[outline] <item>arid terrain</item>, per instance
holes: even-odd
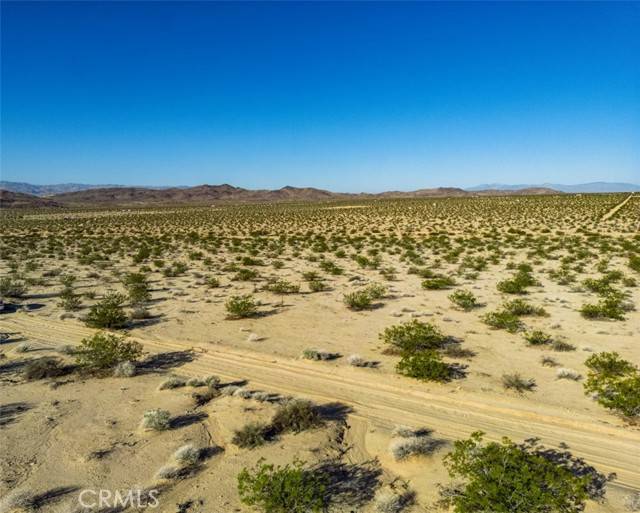
[[[161,512],[246,512],[260,510],[241,499],[237,476],[259,462],[293,466],[297,460],[323,479],[322,507],[334,511],[455,511],[456,505],[445,500],[463,491],[463,478],[450,476],[447,455],[474,432],[483,431],[485,442],[500,442],[505,436],[518,445],[536,437],[545,448],[544,458],[591,481],[585,501],[587,513],[640,511],[640,407],[637,400],[640,352],[640,194],[603,194],[463,195],[459,197],[390,198],[304,197],[305,201],[270,203],[260,196],[249,204],[222,203],[209,206],[168,205],[167,191],[154,191],[159,203],[115,208],[108,200],[93,208],[87,205],[100,189],[58,195],[29,207],[0,210],[1,292],[0,339],[0,511],[119,511],[104,507],[84,508],[77,498],[82,490],[156,490]],[[108,365],[95,340],[117,340],[141,349]],[[597,359],[613,353],[625,375],[624,386],[614,371],[605,376]],[[308,421],[283,422],[285,409],[305,409]],[[113,194],[137,202],[138,191],[113,189]]]

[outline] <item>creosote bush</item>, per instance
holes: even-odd
[[[120,337],[110,334],[99,332],[88,338],[83,339],[77,348],[75,352],[76,363],[82,368],[93,371],[105,370],[114,367],[121,362],[128,361],[134,361],[142,355],[142,347],[139,343],[131,341],[127,341],[124,337]]]
[[[159,409],[154,409],[152,410],[145,411],[143,415],[142,426],[145,429],[157,431],[163,431],[170,428],[170,414],[167,410]]]
[[[596,399],[602,406],[626,417],[632,418],[640,416],[640,369],[622,358],[615,352],[604,352],[591,355],[584,364],[590,369],[583,387],[586,394],[594,394]]]
[[[251,317],[257,315],[257,304],[254,298],[249,294],[245,295],[236,295],[229,298],[225,304],[229,319],[237,319]]]
[[[474,294],[470,291],[464,290],[457,290],[448,296],[451,302],[460,308],[465,311],[469,311],[479,306],[477,299]]]
[[[269,424],[258,422],[252,422],[247,424],[240,429],[236,430],[232,439],[232,443],[242,448],[247,448],[252,449],[266,443],[272,436],[273,427]]]
[[[414,352],[431,349],[440,349],[447,343],[447,337],[441,333],[439,329],[432,324],[414,320],[408,322],[386,328],[378,337],[391,347],[392,351],[399,352]]]
[[[274,415],[271,424],[276,431],[280,433],[287,432],[299,432],[316,427],[322,424],[322,420],[316,406],[310,401],[299,399],[294,399],[280,406]]]
[[[123,308],[123,305],[126,299],[122,294],[116,293],[111,293],[106,295],[103,299],[91,306],[90,310],[85,320],[86,324],[91,327],[105,329],[119,329],[125,327],[128,320]]]
[[[417,352],[405,352],[396,367],[397,372],[403,375],[425,381],[433,381],[442,382],[450,380],[453,374],[451,366],[442,361],[440,354],[433,350],[424,350]]]
[[[237,475],[238,485],[238,493],[243,504],[260,508],[265,513],[314,513],[323,511],[326,505],[326,483],[323,475],[305,467],[305,463],[297,460],[291,465],[277,466],[265,463],[262,458],[252,469],[245,468]]]
[[[483,442],[483,432],[474,432],[469,439],[456,441],[452,452],[445,457],[444,461],[451,478],[463,480],[463,484],[457,487],[457,491],[443,500],[457,513],[497,512],[502,513],[579,513],[583,511],[592,479],[590,473],[578,478],[570,469],[570,463],[557,463],[544,449],[533,442],[519,445],[506,438],[499,442]]]

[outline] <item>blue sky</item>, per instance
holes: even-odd
[[[274,188],[286,185],[319,187],[342,191],[406,190],[435,186],[468,186],[489,182],[520,183],[610,181],[640,182],[640,3],[340,3],[2,2],[2,87],[1,179],[46,184],[68,182],[155,185],[189,185],[224,182],[251,188]]]

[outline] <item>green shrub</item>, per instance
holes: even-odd
[[[584,387],[585,393],[596,395],[596,400],[604,407],[615,411],[627,417],[640,417],[640,370],[631,363],[623,359],[615,352],[602,352],[590,356],[585,363],[589,371]]]
[[[421,284],[422,288],[430,290],[437,290],[446,289],[456,285],[455,281],[452,277],[439,275],[435,277],[423,280]]]
[[[477,299],[474,294],[470,291],[464,290],[457,290],[448,296],[449,300],[454,304],[465,311],[469,311],[479,306]]]
[[[392,352],[415,352],[425,350],[442,348],[447,343],[447,337],[440,332],[437,327],[429,323],[424,323],[415,319],[408,322],[388,327],[378,337],[392,347]]]
[[[123,361],[133,361],[140,357],[142,353],[142,347],[139,343],[127,341],[124,337],[120,337],[110,334],[99,332],[88,338],[83,339],[75,351],[76,363],[81,367],[91,370],[102,370],[111,368]]]
[[[0,278],[0,296],[11,298],[19,298],[24,297],[27,291],[27,287],[24,282],[6,275],[5,277]]]
[[[497,287],[498,291],[510,294],[525,294],[528,287],[539,284],[533,277],[529,268],[521,266],[520,270],[510,279],[498,282]]]
[[[586,304],[581,307],[580,312],[583,317],[590,319],[600,319],[623,320],[625,319],[625,313],[627,309],[624,304],[623,297],[619,294],[609,294],[603,298],[596,304]]]
[[[116,329],[123,328],[127,322],[127,317],[122,306],[125,301],[125,297],[121,294],[117,293],[109,293],[102,300],[91,306],[90,310],[85,320],[86,324],[91,327],[97,328]]]
[[[325,492],[326,488],[325,479],[321,474],[305,468],[304,463],[297,460],[292,465],[278,466],[267,464],[261,458],[253,469],[244,468],[238,475],[238,492],[242,503],[251,506],[256,506],[265,513],[304,513],[324,511],[326,505]]]
[[[628,267],[637,272],[640,272],[640,255],[631,255],[629,258],[628,263]]]
[[[496,329],[503,329],[511,333],[516,333],[522,329],[523,325],[518,316],[506,311],[497,311],[493,312],[490,312],[481,317],[484,323]]]
[[[371,308],[373,302],[371,297],[367,290],[360,290],[350,293],[344,294],[343,301],[347,307],[353,310],[359,311],[369,309]]]
[[[217,277],[213,276],[209,276],[205,278],[205,285],[209,288],[217,288],[221,285]]]
[[[23,373],[24,378],[30,381],[35,380],[57,377],[67,374],[71,370],[64,366],[59,359],[48,357],[44,358],[40,358],[29,362],[25,367]]]
[[[534,330],[525,334],[524,337],[528,343],[528,344],[537,346],[550,344],[553,342],[553,338],[551,336],[540,330]]]
[[[258,276],[257,271],[247,268],[242,268],[230,279],[233,281],[250,281],[255,280]]]
[[[311,292],[320,292],[325,290],[326,289],[326,285],[323,281],[319,280],[313,280],[308,282],[308,285]]]
[[[403,375],[425,381],[436,381],[441,382],[448,381],[452,375],[452,368],[447,364],[443,362],[440,355],[435,350],[426,350],[418,352],[407,352],[402,354],[402,358],[396,367],[397,372]]]
[[[322,422],[321,417],[315,405],[309,401],[303,400],[292,400],[280,406],[274,415],[271,424],[277,433],[288,432],[301,432],[319,426]]]
[[[79,295],[75,294],[71,287],[65,287],[60,295],[60,300],[58,306],[62,307],[66,311],[73,311],[78,310],[81,306],[82,302]]]
[[[273,293],[281,295],[291,294],[295,294],[299,292],[301,286],[294,284],[282,279],[279,280],[271,281],[265,285],[264,289]]]
[[[126,290],[127,290],[129,302],[133,305],[140,305],[149,301],[151,297],[148,280],[145,274],[139,273],[127,273],[123,279],[123,284]]]
[[[237,319],[251,317],[257,315],[257,303],[251,295],[247,294],[248,295],[236,295],[229,298],[225,304],[229,319]]]
[[[522,299],[516,299],[504,303],[502,307],[503,311],[505,311],[517,316],[546,316],[548,315],[544,308],[535,306]]]
[[[270,437],[270,433],[272,429],[270,425],[258,422],[252,422],[247,424],[240,429],[236,430],[231,442],[239,447],[252,449],[262,445],[268,441]]]
[[[474,432],[469,439],[456,441],[452,452],[445,456],[444,462],[451,477],[464,480],[462,486],[445,500],[456,513],[473,513],[484,512],[507,513],[578,513],[583,511],[585,502],[589,495],[589,486],[592,479],[591,474],[580,477],[575,476],[568,467],[571,463],[558,463],[545,456],[548,452],[532,443],[517,445],[505,438],[500,442],[483,443],[482,432]]]

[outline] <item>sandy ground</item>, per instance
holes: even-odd
[[[502,265],[492,266],[473,281],[459,277],[457,287],[471,290],[484,306],[468,313],[454,308],[447,298],[451,290],[422,290],[420,277],[404,273],[406,266],[397,256],[385,255],[385,263],[399,270],[379,308],[361,313],[347,310],[341,296],[367,283],[383,281],[377,270],[362,270],[349,260],[337,261],[347,270],[343,276],[327,277],[328,291],[310,294],[300,277],[303,271],[317,270],[315,263],[283,258],[284,268],[256,267],[263,277],[276,276],[301,284],[301,293],[282,297],[258,289],[260,284],[231,281],[220,272],[221,288],[203,287],[200,270],[191,268],[184,276],[169,278],[151,272],[153,322],[128,331],[131,338],[140,341],[148,354],[176,354],[191,349],[193,358],[131,378],[60,379],[61,384],[22,381],[19,370],[26,360],[55,353],[63,345],[76,343],[95,332],[57,306],[58,287],[34,287],[22,310],[0,315],[0,331],[14,334],[14,340],[1,345],[0,382],[3,409],[1,430],[0,496],[19,489],[37,493],[60,489],[59,496],[43,499],[42,511],[78,511],[77,490],[99,487],[114,489],[161,486],[161,511],[218,512],[251,511],[238,501],[236,474],[262,457],[281,465],[297,457],[312,463],[334,458],[346,465],[374,463],[377,483],[405,480],[418,496],[413,511],[432,511],[439,485],[450,482],[441,460],[453,441],[481,429],[494,441],[505,435],[518,442],[536,436],[547,446],[557,448],[563,445],[605,474],[616,473],[604,503],[588,502],[587,513],[624,511],[623,497],[640,488],[640,427],[627,424],[585,395],[580,381],[556,380],[555,369],[540,365],[541,356],[553,356],[561,366],[586,374],[585,359],[595,351],[616,351],[627,360],[640,363],[640,311],[629,312],[625,321],[587,321],[577,312],[581,305],[594,300],[593,293],[573,291],[550,280],[543,271],[553,267],[548,261],[535,269],[542,286],[532,288],[525,299],[548,310],[548,317],[523,318],[528,328],[539,328],[577,347],[575,351],[559,352],[527,346],[522,335],[493,330],[480,320],[480,315],[496,308],[507,298],[496,291],[495,283],[513,274]],[[230,442],[234,431],[251,420],[268,420],[275,405],[234,397],[220,397],[195,410],[187,388],[159,391],[158,386],[170,373],[190,378],[217,374],[226,382],[247,380],[247,388],[311,399],[334,413],[323,428],[281,438],[256,450],[239,449]],[[413,319],[433,323],[476,355],[458,362],[466,365],[466,377],[446,384],[423,383],[395,374],[398,357],[384,354],[379,335],[386,327]],[[428,427],[444,445],[433,455],[396,463],[388,451],[394,426]],[[153,476],[185,442],[209,448],[209,455],[192,474],[169,484]],[[143,411],[160,407],[192,420],[166,432],[150,434],[139,427]],[[261,302],[262,317],[227,321],[224,303],[230,295],[252,292]],[[503,390],[500,376],[516,371],[537,381],[535,391],[519,394]],[[98,287],[84,270],[77,273],[77,292],[122,290],[115,276]],[[318,348],[343,355],[333,361],[313,362],[301,359],[303,349]],[[374,368],[354,368],[346,362],[352,353],[379,364]],[[343,511],[374,511],[370,501],[343,505]],[[631,301],[640,306],[640,288],[629,288]],[[24,354],[15,349],[24,341],[33,347]],[[622,260],[614,257],[611,267],[624,269]],[[515,261],[526,259],[524,251],[510,255]],[[122,262],[118,271],[137,269]],[[453,269],[445,264],[442,273]]]

